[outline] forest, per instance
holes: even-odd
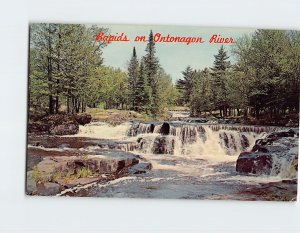
[[[156,55],[156,50],[152,31],[150,31],[144,55],[139,57],[134,46],[128,55],[128,67],[127,71],[104,65],[102,53],[106,46],[110,45],[95,39],[99,33],[107,33],[110,29],[78,24],[31,24],[30,30],[29,82],[28,103],[29,110],[43,112],[47,114],[56,114],[60,112],[71,114],[85,112],[87,108],[96,108],[130,110],[145,114],[154,119],[164,116],[168,110],[178,106],[183,106],[189,109],[191,116],[199,117],[205,115],[210,115],[223,118],[237,116],[269,119],[275,121],[284,115],[299,113],[300,52],[300,33],[296,31],[272,30],[256,30],[254,34],[242,36],[231,47],[231,51],[227,51],[222,45],[214,58],[214,63],[209,67],[199,70],[188,66],[182,73],[182,77],[173,84],[171,76],[166,73]]]
[[[231,52],[237,62],[231,65],[229,57],[222,45],[215,57],[213,67],[200,70],[195,70],[188,66],[183,72],[183,78],[177,81],[176,85],[180,92],[179,100],[181,105],[189,105],[192,116],[197,116],[204,112],[208,112],[219,111],[218,115],[221,117],[226,117],[235,115],[252,116],[258,119],[262,117],[270,120],[277,119],[282,115],[295,113],[299,113],[299,91],[300,69],[300,33],[295,31],[263,30],[256,30],[252,36],[245,36],[239,39],[232,48]]]

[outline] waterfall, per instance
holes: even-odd
[[[146,124],[142,123],[138,124],[133,124],[129,130],[127,135],[134,137],[138,137],[138,148],[142,153],[165,154],[173,154],[177,156],[190,156],[203,159],[224,160],[228,160],[230,155],[235,157],[241,152],[249,149],[255,144],[255,138],[264,130],[271,131],[276,130],[271,127],[267,128],[251,126],[237,126],[217,125],[195,124],[190,124],[166,123],[152,123]]]
[[[202,159],[218,160],[234,160],[243,151],[251,150],[257,138],[262,136],[263,132],[272,132],[276,130],[276,127],[253,126],[225,125],[217,124],[198,124],[171,122],[171,123],[164,122],[142,123],[124,123],[117,126],[112,126],[106,123],[100,122],[95,122],[80,127],[78,134],[73,136],[96,138],[99,139],[123,140],[127,142],[121,147],[127,150],[137,150],[143,153],[152,154],[168,154],[177,156],[190,157]],[[126,144],[129,140],[132,144]]]
[[[238,155],[244,151],[250,151],[258,138],[262,138],[270,133],[282,129],[277,127],[251,126],[204,124],[198,124],[171,122],[171,123],[164,122],[142,123],[124,123],[117,126],[112,126],[106,123],[100,122],[94,122],[80,127],[79,132],[75,137],[83,137],[99,139],[104,139],[116,149],[127,151],[135,151],[151,157],[163,158],[166,155],[188,159],[202,159],[208,161],[217,162],[236,161]],[[294,177],[297,172],[295,169],[298,155],[296,149],[292,149],[288,155],[274,154],[272,162],[272,167],[271,176],[290,177]],[[294,142],[296,148],[298,141]],[[291,143],[290,141],[285,143]]]

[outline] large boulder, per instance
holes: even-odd
[[[242,152],[239,156],[237,160],[236,167],[236,171],[243,174],[251,174],[278,175],[284,178],[293,178],[297,176],[298,164],[298,137],[294,137],[297,135],[292,129],[287,131],[283,131],[273,132],[266,135],[262,138],[257,140],[255,144],[250,152]]]
[[[272,157],[270,154],[251,152],[242,152],[239,156],[236,165],[236,171],[240,173],[253,174],[264,174],[269,175],[271,174],[272,166]]]
[[[79,114],[75,115],[75,119],[80,125],[84,125],[90,123],[92,119],[92,116],[91,115],[86,113],[81,113],[83,114]]]

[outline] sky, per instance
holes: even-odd
[[[131,57],[133,48],[135,45],[138,58],[140,58],[144,55],[147,42],[135,42],[134,39],[136,35],[145,35],[147,39],[151,28],[154,34],[159,32],[163,36],[171,35],[169,36],[201,37],[204,39],[205,43],[191,44],[187,45],[184,43],[161,43],[157,42],[155,45],[156,49],[156,55],[159,59],[161,65],[168,74],[171,75],[173,82],[182,77],[181,72],[189,65],[195,69],[202,69],[206,67],[212,67],[214,59],[214,55],[217,54],[221,44],[210,44],[208,41],[213,34],[218,34],[222,37],[232,37],[234,41],[245,34],[252,34],[256,29],[246,28],[228,28],[185,26],[175,26],[127,25],[97,25],[102,27],[109,28],[109,33],[112,35],[124,33],[128,36],[129,42],[111,42],[103,50],[104,65],[115,67],[118,67],[125,71],[127,70],[128,63]],[[223,44],[229,56],[232,46],[233,45],[228,44]]]

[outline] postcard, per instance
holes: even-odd
[[[299,125],[300,43],[300,31],[250,28],[233,28],[163,25],[131,25],[31,23],[29,27],[28,104],[27,150],[26,159],[26,195],[52,196],[139,198],[222,200],[265,201],[297,201]]]

